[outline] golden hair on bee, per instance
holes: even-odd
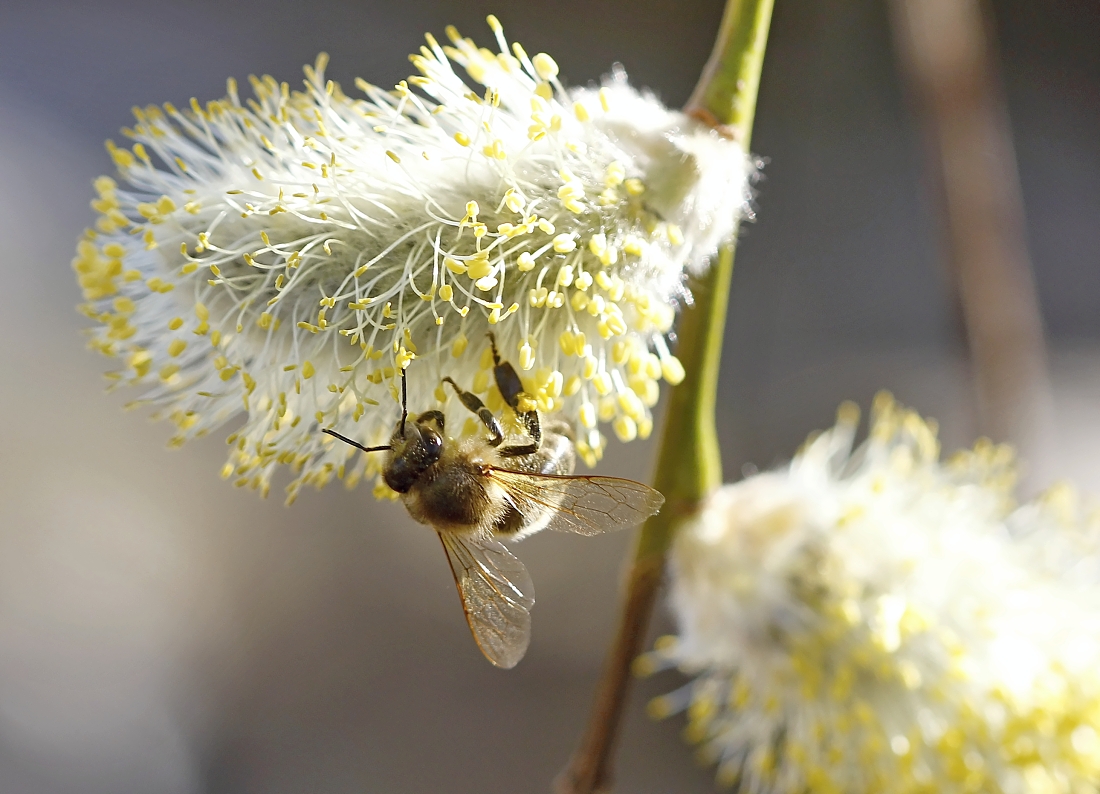
[[[471,631],[483,654],[496,666],[511,668],[524,656],[529,640],[533,585],[522,563],[500,543],[500,539],[516,540],[547,528],[592,535],[637,524],[658,510],[665,499],[659,492],[641,483],[617,478],[573,475],[576,459],[572,428],[560,421],[543,419],[536,410],[520,410],[524,404],[521,380],[512,365],[500,358],[494,338],[489,334],[495,381],[508,408],[513,411],[526,438],[506,439],[500,422],[477,396],[445,377],[463,405],[480,419],[487,434],[453,438],[446,435],[446,417],[441,410],[430,410],[410,419],[407,407],[407,380],[402,369],[402,411],[388,445],[368,448],[327,428],[323,431],[366,452],[387,452],[382,478],[400,497],[412,518],[435,529],[446,551]]]

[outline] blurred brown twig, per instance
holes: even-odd
[[[1046,450],[1052,422],[1051,397],[1042,319],[1024,235],[1024,211],[1007,112],[998,80],[990,32],[984,25],[981,0],[891,0],[892,19],[901,70],[914,94],[928,142],[929,169],[939,190],[951,271],[966,332],[976,394],[979,433],[1016,445],[1032,479],[1042,477],[1049,464]]]

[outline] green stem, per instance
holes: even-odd
[[[695,305],[685,310],[679,322],[677,353],[685,370],[685,379],[671,390],[662,433],[654,485],[667,497],[664,509],[645,523],[635,545],[617,632],[598,686],[592,713],[582,744],[556,784],[557,794],[591,794],[610,790],[612,754],[626,700],[632,663],[641,650],[664,567],[665,556],[680,525],[697,511],[702,500],[723,482],[715,415],[716,393],[733,263],[733,246],[722,248],[716,262],[704,275],[689,282]],[[713,52],[685,109],[739,142],[748,151],[762,66],[774,0],[728,0]]]

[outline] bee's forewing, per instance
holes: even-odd
[[[490,662],[499,667],[512,668],[523,658],[529,644],[531,628],[530,609],[534,603],[532,582],[524,565],[499,542],[487,536],[461,536],[439,532],[439,536],[445,549],[470,629],[481,651]]]
[[[596,476],[567,476],[534,474],[493,467],[489,475],[504,488],[516,509],[523,515],[532,517],[550,515],[546,528],[569,531],[585,535],[592,535],[636,525],[657,512],[664,502],[664,496],[658,491],[644,484],[626,479]]]

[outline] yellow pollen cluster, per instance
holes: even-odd
[[[673,556],[672,602],[680,623],[680,636],[664,638],[634,666],[644,676],[675,665],[693,678],[689,684],[649,703],[654,718],[685,711],[687,739],[698,744],[702,761],[717,765],[719,781],[740,791],[865,793],[1095,792],[1100,767],[1100,585],[1073,575],[1100,562],[1100,525],[1064,486],[1020,507],[1012,502],[1013,464],[1011,450],[985,441],[941,464],[935,425],[881,395],[876,399],[868,441],[851,452],[859,411],[843,405],[835,428],[811,439],[786,470],[762,474],[719,490],[696,523],[679,536]]]
[[[604,422],[624,441],[649,435],[661,380],[678,383],[684,370],[664,341],[674,323],[688,243],[678,227],[649,209],[648,164],[605,128],[616,102],[653,103],[625,87],[571,91],[562,86],[554,59],[505,42],[500,24],[489,21],[501,49],[495,54],[448,28],[449,47],[431,37],[411,60],[419,73],[387,91],[358,79],[363,98],[351,98],[324,76],[325,55],[307,69],[304,91],[266,77],[250,79],[253,97],[243,100],[233,79],[220,101],[135,108],[130,148],[107,143],[124,189],[109,177],[96,180],[96,227],[86,232],[73,265],[96,328],[90,345],[120,361],[112,380],[147,387],[142,400],[178,426],[172,444],[203,434],[244,410],[247,422],[231,436],[231,459],[223,473],[236,484],[267,491],[276,465],[288,465],[297,475],[290,489],[377,474],[377,461],[366,456],[353,467],[347,450],[319,432],[328,427],[367,443],[385,444],[396,416],[399,372],[409,376],[411,410],[461,410],[453,395],[436,388],[444,375],[486,394],[494,411],[503,410],[484,362],[489,330],[521,373],[531,405],[575,424],[581,458],[595,466],[605,446]]]

